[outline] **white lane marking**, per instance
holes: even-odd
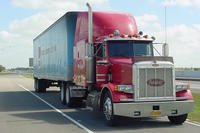
[[[192,122],[191,122],[187,120],[186,123],[192,125],[200,127],[200,124]]]
[[[20,84],[17,84],[17,85],[27,91],[40,100],[46,104],[57,112],[61,114],[61,115],[69,120],[73,123],[76,124],[76,125],[84,130],[89,133],[94,133],[94,132],[90,130],[86,127],[81,124],[69,116],[64,113],[60,110],[55,107],[51,104],[46,101],[37,95],[32,92],[31,91]]]

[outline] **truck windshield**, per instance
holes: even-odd
[[[126,57],[143,56],[153,56],[153,51],[152,42],[142,42],[136,41],[138,42],[134,41],[110,41],[108,44],[108,49],[110,58],[111,57]]]

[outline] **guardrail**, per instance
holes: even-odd
[[[175,74],[176,79],[179,80],[193,80],[200,81],[200,71],[176,71]]]

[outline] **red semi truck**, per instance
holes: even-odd
[[[167,44],[163,45],[164,56],[155,56],[153,43],[155,38],[147,35],[143,35],[142,32],[138,32],[137,26],[133,16],[125,13],[107,12],[92,12],[90,5],[88,4],[89,12],[69,12],[67,13],[34,39],[34,83],[36,92],[46,92],[46,88],[52,86],[56,86],[60,87],[60,98],[62,103],[70,106],[81,105],[84,100],[87,106],[89,106],[96,110],[103,112],[106,121],[111,125],[116,122],[117,116],[140,117],[151,117],[168,116],[171,123],[178,124],[183,123],[186,119],[188,113],[192,111],[193,105],[193,98],[188,84],[175,83],[175,76],[174,71],[173,58],[167,56]]]

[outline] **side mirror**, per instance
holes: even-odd
[[[163,56],[169,56],[169,45],[166,43],[164,43],[162,48],[162,52]]]

